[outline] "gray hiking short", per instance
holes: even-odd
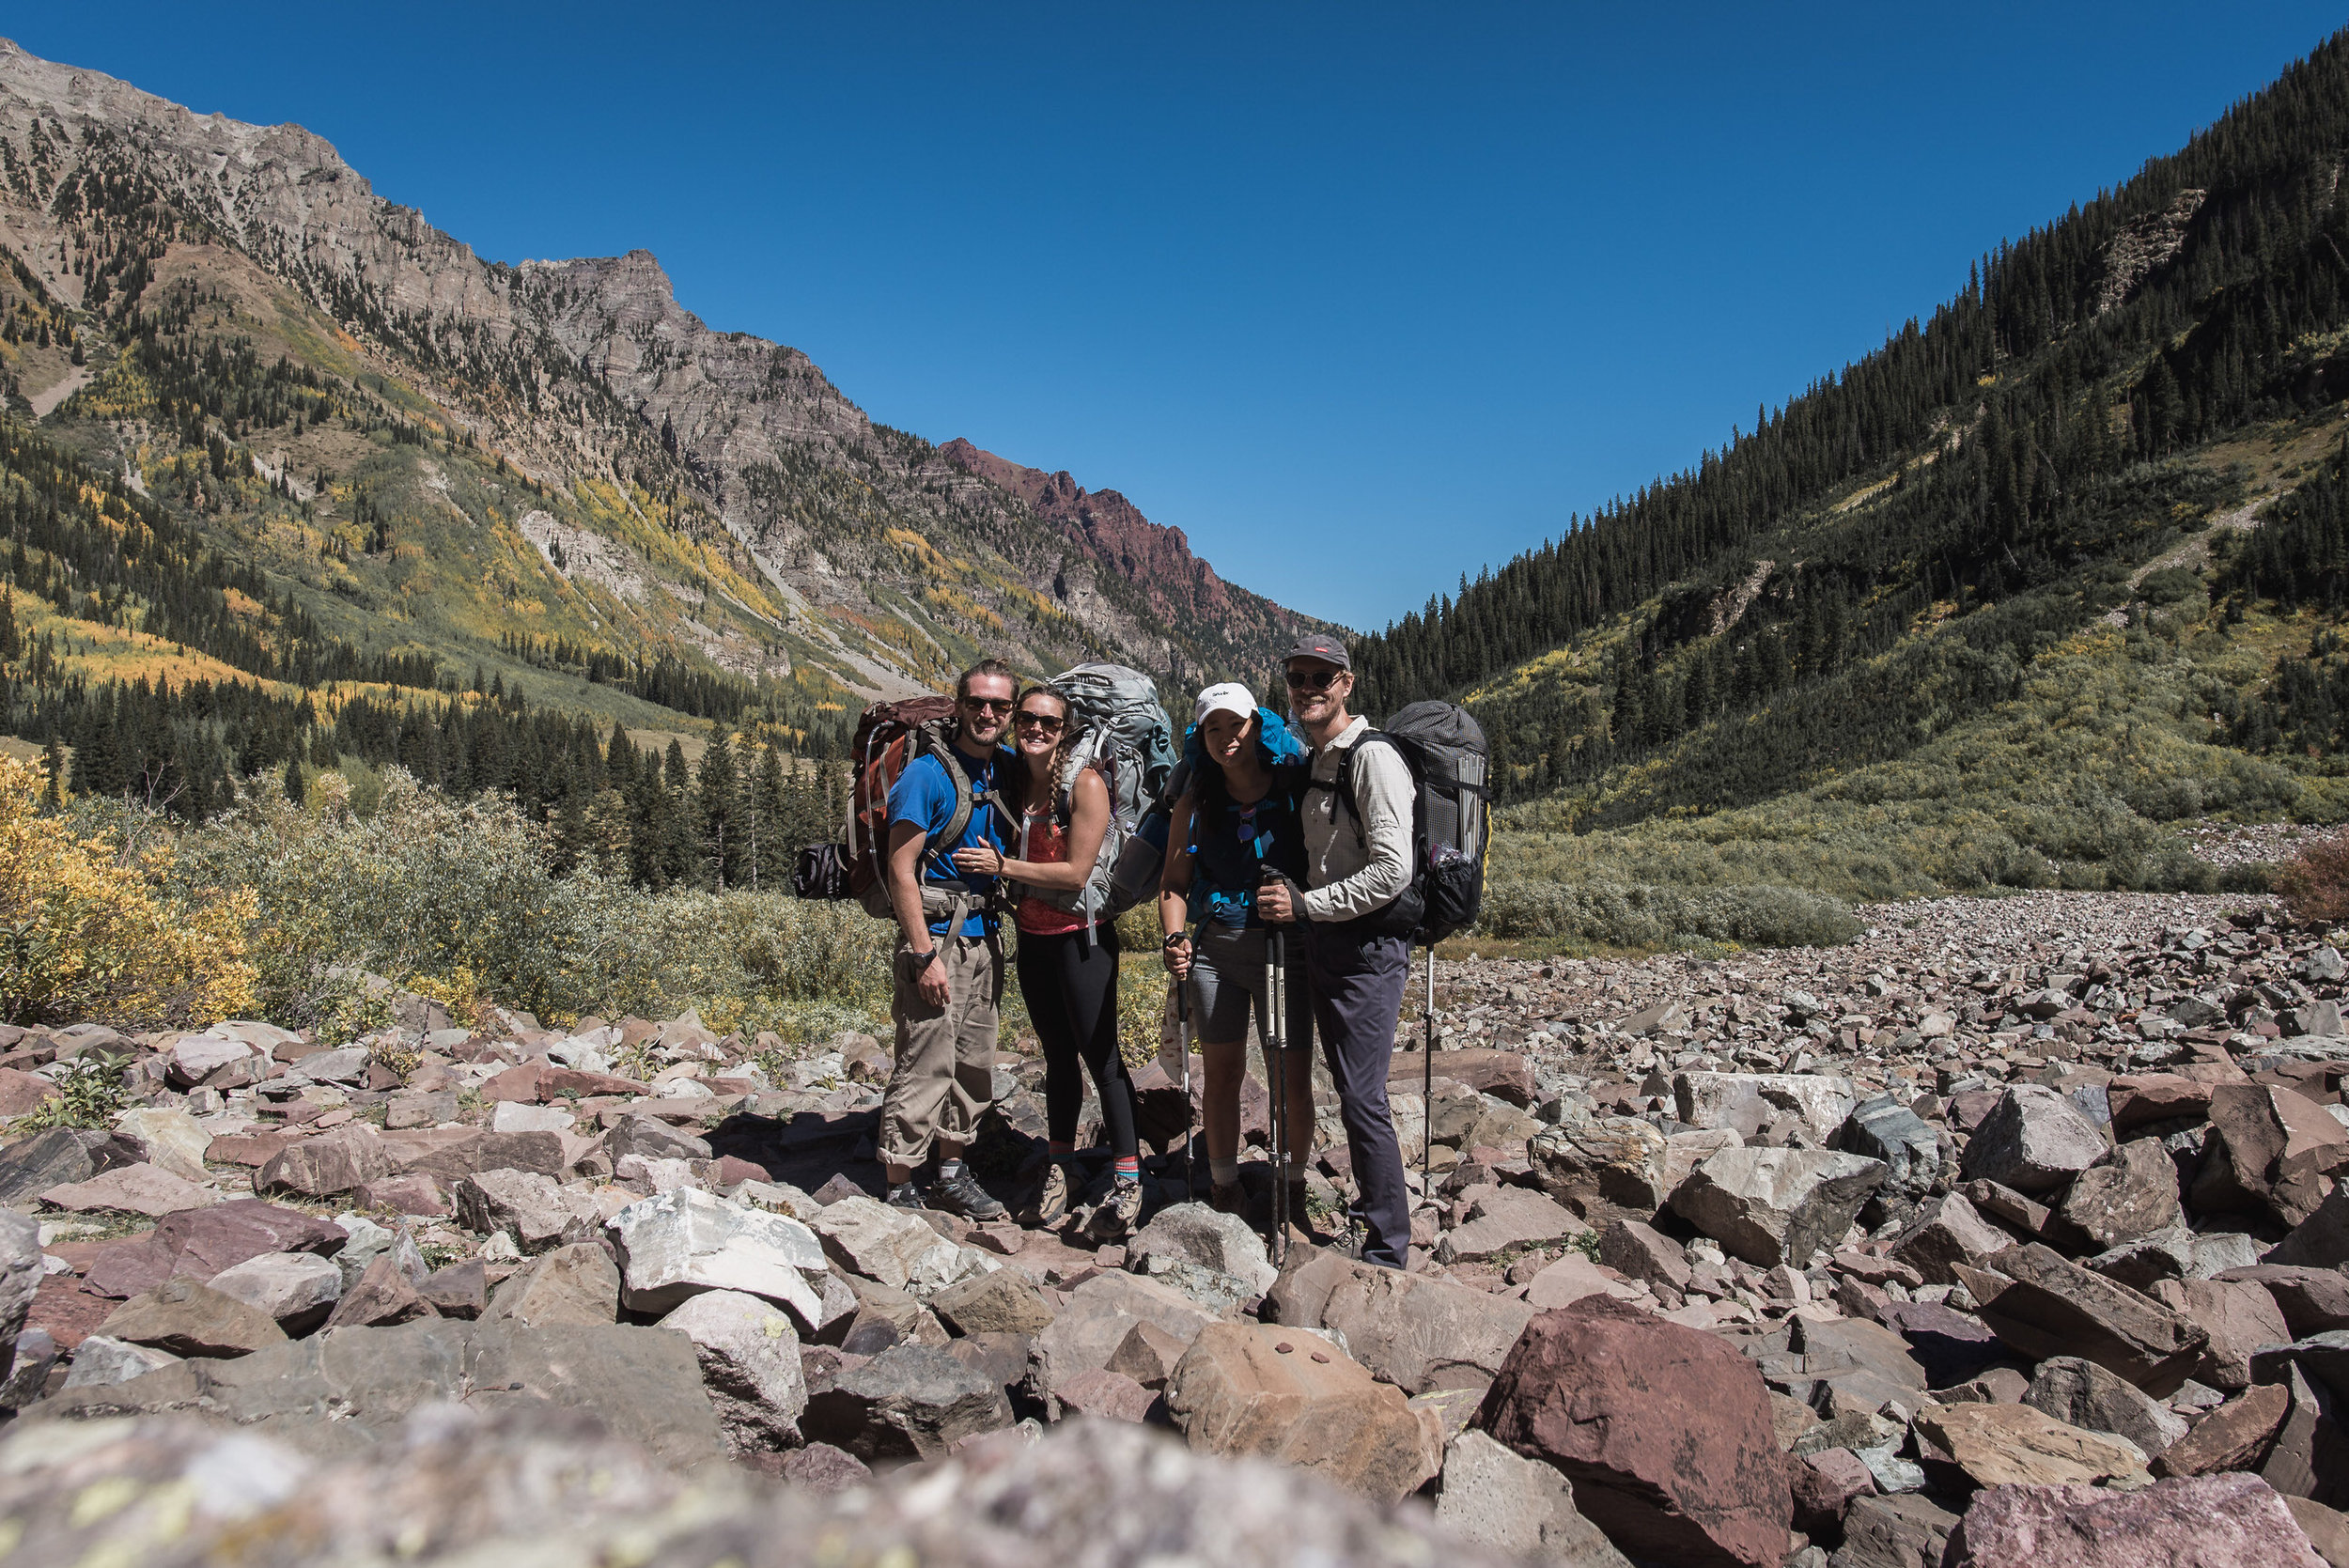
[[[1267,931],[1262,927],[1239,930],[1207,922],[1195,935],[1191,970],[1193,1039],[1203,1043],[1226,1044],[1246,1041],[1252,1017],[1261,1040],[1265,1032]],[[1310,1050],[1313,1036],[1312,1015],[1305,983],[1302,935],[1293,929],[1285,935],[1283,950],[1287,958],[1288,1050]]]

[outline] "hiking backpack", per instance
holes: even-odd
[[[794,892],[802,898],[856,899],[875,919],[895,921],[883,865],[888,837],[888,799],[892,787],[909,764],[924,754],[939,756],[955,789],[956,805],[947,824],[928,844],[950,847],[961,838],[974,809],[1002,809],[992,793],[973,790],[968,773],[952,743],[957,722],[954,696],[926,695],[871,705],[861,715],[851,746],[851,789],[842,841],[805,846],[795,868]],[[954,883],[922,880],[925,913],[929,919],[949,918],[958,929],[963,914],[988,908],[987,897],[957,879]]]
[[[1065,823],[1069,811],[1070,792],[1081,770],[1088,766],[1099,771],[1110,793],[1110,818],[1093,867],[1081,888],[1065,892],[1025,888],[1026,894],[1092,923],[1116,917],[1155,889],[1163,839],[1155,847],[1136,831],[1159,804],[1175,762],[1171,723],[1150,677],[1129,668],[1110,663],[1086,663],[1071,668],[1048,684],[1066,701],[1071,727],[1078,732],[1054,783],[1052,812]]]
[[[1301,840],[1292,831],[1279,856],[1257,861],[1254,849],[1241,850],[1229,835],[1238,808],[1223,786],[1221,769],[1206,760],[1196,723],[1185,735],[1180,776],[1186,787],[1196,781],[1200,787],[1169,794],[1190,793],[1193,802],[1190,829],[1191,882],[1188,904],[1192,913],[1215,907],[1217,893],[1238,899],[1252,919],[1254,892],[1269,870],[1300,881],[1304,875]],[[1309,772],[1309,753],[1280,714],[1260,706],[1256,708],[1252,748],[1269,778],[1269,788],[1256,804],[1286,812],[1294,819]]]
[[[1384,743],[1393,748],[1408,766],[1413,781],[1411,881],[1386,908],[1364,917],[1381,934],[1406,936],[1414,943],[1429,946],[1474,924],[1481,911],[1487,845],[1488,749],[1480,726],[1465,708],[1449,703],[1427,701],[1406,706],[1383,728],[1368,730],[1342,756],[1336,778],[1330,784],[1336,804],[1353,817],[1358,843],[1365,837],[1354,801],[1352,773],[1355,757],[1364,744]]]

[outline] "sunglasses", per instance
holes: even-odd
[[[965,698],[962,705],[972,711],[1009,713],[1014,706],[1012,699],[991,699]]]
[[[1015,723],[1021,728],[1034,727],[1047,734],[1057,734],[1065,728],[1066,721],[1064,717],[1031,711],[1021,711],[1015,716]]]
[[[1329,691],[1346,672],[1333,670],[1306,674],[1292,670],[1284,672],[1286,686],[1293,691],[1320,692]]]

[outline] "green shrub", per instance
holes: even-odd
[[[2244,862],[2219,867],[2217,877],[2220,892],[2230,893],[2266,893],[2279,892],[2279,868],[2272,862]]]
[[[237,813],[191,836],[191,860],[199,873],[257,891],[261,912],[254,949],[266,1012],[283,1023],[334,1030],[352,1018],[355,971],[373,971],[463,1010],[483,1000],[526,1008],[553,1022],[587,1014],[668,1016],[693,1005],[716,1030],[770,1028],[801,1039],[846,1027],[871,1029],[887,1014],[889,930],[852,905],[801,902],[777,893],[675,892],[654,894],[584,870],[559,877],[549,871],[548,833],[500,796],[456,802],[386,769],[379,809],[361,818],[333,788],[313,789],[310,809],[293,806],[266,785]]]
[[[1840,899],[1791,887],[1757,885],[1703,888],[1502,880],[1487,887],[1480,930],[1497,937],[1576,939],[1624,947],[1663,948],[1691,939],[1754,946],[1841,945],[1859,936],[1862,926]]]
[[[127,1100],[121,1062],[109,1057],[93,1055],[76,1059],[54,1076],[58,1094],[12,1124],[16,1132],[60,1126],[90,1129],[109,1127]]]

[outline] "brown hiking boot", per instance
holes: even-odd
[[[1022,1219],[1030,1228],[1050,1228],[1058,1224],[1067,1216],[1070,1207],[1071,1194],[1067,1168],[1065,1162],[1056,1159],[1050,1165],[1038,1195]]]
[[[1142,1208],[1143,1194],[1141,1183],[1132,1177],[1117,1177],[1093,1214],[1087,1227],[1087,1234],[1097,1242],[1122,1241],[1131,1231]]]

